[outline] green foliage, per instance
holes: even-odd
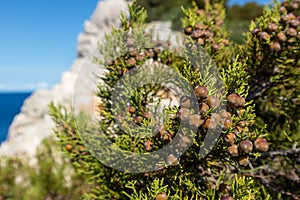
[[[186,36],[184,44],[187,50],[180,49],[181,57],[169,50],[171,41],[163,42],[152,32],[146,32],[144,23],[147,15],[145,10],[134,2],[129,8],[129,20],[123,14],[121,18],[122,27],[107,35],[104,44],[99,46],[99,51],[105,59],[96,58],[96,62],[106,67],[106,73],[99,78],[105,85],[99,85],[97,95],[101,100],[99,107],[99,121],[95,124],[91,124],[90,117],[82,113],[76,117],[61,106],[50,105],[51,114],[57,126],[55,130],[66,155],[70,158],[78,173],[85,176],[90,182],[92,189],[83,196],[87,199],[154,199],[160,194],[167,195],[169,199],[219,199],[228,195],[236,199],[275,199],[298,195],[297,186],[283,185],[290,189],[270,191],[279,184],[262,176],[271,168],[275,174],[280,170],[280,165],[288,168],[299,169],[290,162],[280,159],[276,160],[271,156],[267,158],[268,162],[260,159],[266,157],[269,144],[263,137],[267,137],[272,142],[270,146],[273,151],[278,147],[288,148],[299,139],[299,37],[290,36],[280,44],[280,49],[273,44],[278,40],[278,32],[289,34],[290,22],[282,22],[282,15],[292,11],[299,18],[299,10],[292,10],[287,2],[286,11],[277,4],[271,8],[266,8],[262,16],[253,21],[245,43],[238,45],[228,39],[229,33],[223,23],[225,16],[224,2],[205,2],[202,9],[194,3],[191,7],[182,8],[184,16],[182,20],[184,32]],[[176,72],[197,92],[207,91],[207,95],[197,94],[197,100],[200,105],[200,111],[191,107],[185,120],[184,110],[189,107],[180,98],[180,106],[167,107],[161,114],[169,119],[160,125],[153,116],[153,112],[159,107],[160,100],[156,98],[160,92],[166,90],[164,86],[149,83],[138,88],[126,86],[126,82],[141,83],[146,79],[145,74],[136,73],[135,80],[123,79],[125,86],[115,89],[115,85],[122,77],[139,68],[150,60],[160,68],[164,64]],[[168,154],[168,160],[160,163],[154,161],[149,163],[156,171],[144,173],[136,173],[122,172],[104,165],[93,156],[100,152],[105,152],[117,147],[127,152],[142,153],[154,152],[175,140],[175,132],[179,138],[179,143],[183,146],[191,145],[180,158],[176,155]],[[127,154],[114,153],[100,157],[101,161],[114,162],[114,168],[125,163]],[[220,129],[221,137],[215,141],[215,146],[211,149],[204,148],[205,136],[212,137],[210,129]],[[197,129],[193,135],[194,139],[187,137],[190,131],[187,127],[194,123]],[[201,151],[212,150],[205,158],[199,157]],[[162,70],[154,77],[158,79],[166,76]],[[181,120],[187,126],[178,133]],[[269,31],[271,23],[278,25],[276,30]],[[268,166],[277,161],[281,163],[273,169]],[[189,62],[199,54],[203,55],[194,63]],[[211,73],[215,66],[220,75]],[[113,144],[105,143],[104,138],[108,138]],[[137,166],[137,170],[149,166]],[[99,134],[90,134],[97,129]],[[152,137],[152,130],[156,130],[156,134]],[[299,25],[295,33],[299,35]],[[268,31],[268,36],[260,33]],[[205,56],[209,52],[211,59]],[[137,128],[131,129],[133,123]],[[137,134],[144,137],[133,137]],[[200,71],[194,65],[200,66]],[[149,105],[155,108],[153,111]],[[224,108],[218,108],[223,104]],[[220,79],[224,84],[220,84]],[[93,145],[93,149],[88,148]]]
[[[150,188],[147,188],[147,193],[142,193],[142,190],[138,191],[135,189],[137,181],[128,182],[126,185],[126,188],[128,188],[133,191],[129,194],[128,195],[125,191],[124,193],[129,199],[134,200],[142,200],[153,199],[155,198],[157,194],[164,193],[165,193],[168,187],[168,185],[164,185],[164,181],[163,179],[159,180],[160,179],[155,179],[151,185]]]
[[[172,21],[173,26],[171,27],[175,30],[180,30],[181,26],[180,22],[178,19],[182,18],[184,16],[180,9],[180,6],[184,5],[185,6],[190,6],[192,1],[190,0],[168,0],[164,1],[156,0],[146,0],[148,1],[142,0],[137,0],[137,4],[140,5],[146,9],[149,17],[147,18],[147,22],[159,20]]]
[[[248,71],[251,77],[250,92],[249,99],[255,99],[256,107],[256,111],[258,116],[257,121],[261,124],[268,124],[268,130],[273,133],[269,137],[276,142],[276,147],[278,144],[282,148],[290,147],[294,144],[286,139],[289,138],[295,142],[299,141],[300,119],[299,105],[300,92],[300,84],[299,80],[300,70],[299,66],[300,62],[299,57],[300,53],[299,49],[300,45],[299,40],[294,36],[289,36],[287,31],[292,27],[288,22],[284,22],[283,17],[288,13],[284,8],[286,8],[278,3],[272,8],[266,8],[263,15],[254,21],[250,26],[251,33],[247,33],[247,46],[245,46],[245,52],[244,57],[248,58],[247,65],[250,66]],[[271,34],[267,29],[272,24],[276,24],[277,28]],[[283,34],[287,41],[281,41],[278,34]],[[294,13],[296,16],[300,9],[293,11],[289,11],[289,13]],[[262,39],[261,32],[267,37]],[[277,49],[274,49],[275,45],[277,45]]]
[[[227,14],[228,20],[245,20],[250,21],[258,17],[262,14],[263,10],[263,7],[259,6],[257,3],[253,2],[249,2],[242,6],[238,5],[234,5],[231,7],[227,8]]]
[[[248,82],[248,81],[250,77],[246,72],[245,69],[245,64],[242,63],[238,61],[239,59],[239,57],[237,57],[235,61],[225,69],[223,68],[221,73],[222,73],[225,84],[226,90],[229,91],[234,92],[238,94],[247,94],[249,89]]]
[[[120,20],[122,24],[122,27],[124,31],[128,31],[130,27],[133,28],[139,28],[139,26],[143,25],[147,17],[147,13],[146,13],[144,8],[138,5],[134,6],[136,7],[129,7],[129,21],[127,18],[125,14],[123,13],[121,14],[121,18]],[[136,1],[133,2],[136,3]]]
[[[36,155],[30,163],[26,160],[15,158],[0,157],[0,179],[1,183],[0,190],[0,199],[13,199],[17,200],[22,199],[77,199],[81,199],[81,197],[87,189],[87,185],[85,183],[83,178],[74,173],[74,169],[67,158],[61,156],[59,147],[53,138],[49,138],[44,140],[42,145],[38,149]]]
[[[263,186],[258,187],[259,183],[258,185],[253,178],[249,177],[241,176],[239,178],[239,176],[235,174],[234,179],[234,180],[232,183],[233,198],[236,199],[247,200],[256,199],[260,198],[259,199],[269,200],[271,198],[269,194],[266,193]]]

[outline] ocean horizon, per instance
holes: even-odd
[[[0,91],[0,105],[1,103],[0,110],[0,143],[1,143],[7,139],[9,128],[14,118],[20,111],[24,101],[27,98],[33,93],[31,92],[3,92]]]

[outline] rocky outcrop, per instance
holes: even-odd
[[[105,1],[99,1],[98,5],[90,19],[84,23],[84,32],[78,36],[78,49],[77,47],[78,57],[74,62],[70,71],[64,73],[61,79],[61,83],[55,86],[50,90],[41,90],[37,91],[27,99],[21,109],[21,113],[16,116],[11,125],[9,131],[8,140],[2,143],[0,147],[0,155],[5,155],[9,156],[14,155],[26,154],[30,156],[34,154],[36,148],[43,139],[51,135],[54,125],[48,113],[48,106],[51,101],[58,102],[70,108],[73,102],[81,109],[88,111],[93,100],[93,92],[96,83],[89,81],[93,79],[93,73],[103,73],[103,69],[100,68],[92,63],[91,54],[97,47],[97,43],[103,39],[104,34],[109,32],[114,27],[119,27],[119,18],[121,10],[126,12],[128,4],[128,2],[124,0],[107,0]],[[77,99],[73,101],[72,96],[74,92],[76,88]],[[77,77],[79,73],[81,77]]]

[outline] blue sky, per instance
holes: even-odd
[[[90,17],[99,0],[4,0],[0,0],[0,6],[0,90],[32,90],[32,88],[49,86],[59,82],[62,73],[70,68],[76,55],[77,36],[83,29],[83,22]]]
[[[260,5],[265,5],[269,3],[272,3],[272,0],[229,0],[228,3],[229,6],[236,4],[238,5],[242,5],[246,3],[247,2],[255,2],[259,4]]]
[[[97,4],[98,0],[4,0],[0,0],[0,7],[0,91],[26,91],[38,88],[51,87],[55,84],[60,82],[60,78],[62,73],[70,68],[76,56],[77,36],[83,29],[83,24],[91,15]],[[242,4],[246,0],[232,0],[230,4],[235,3]],[[262,3],[269,2],[268,0],[258,0]]]

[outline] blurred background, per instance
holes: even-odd
[[[63,72],[68,70],[71,66],[73,61],[76,57],[77,36],[83,29],[84,21],[90,17],[99,0],[83,0],[69,1],[53,0],[49,1],[31,0],[24,1],[18,0],[12,0],[10,1],[0,1],[0,103],[0,142],[6,139],[9,126],[16,114],[19,113],[24,100],[34,91],[38,89],[49,89],[59,82]],[[231,0],[226,2],[228,12],[225,24],[232,30],[231,39],[239,43],[243,43],[243,32],[247,31],[250,20],[261,14],[262,10],[262,6],[271,3],[267,0],[248,1],[246,0]],[[173,22],[173,29],[180,30],[181,21],[177,20],[182,14],[178,4],[187,7],[191,5],[192,0],[138,0],[138,3],[145,7],[148,11],[149,21],[158,20],[169,20]],[[201,5],[201,1],[196,0],[195,2]]]

